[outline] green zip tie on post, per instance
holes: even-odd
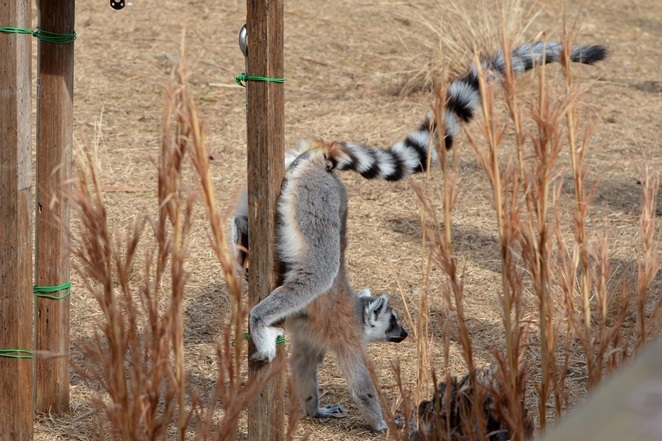
[[[20,359],[33,359],[33,354],[31,351],[18,349],[0,349],[0,357]]]
[[[248,81],[257,81],[275,83],[284,83],[284,78],[273,78],[260,76],[256,76],[246,75],[246,73],[242,73],[239,75],[234,77],[235,82],[240,86],[245,87],[245,83]]]
[[[72,43],[76,40],[77,36],[75,32],[72,34],[64,34],[47,31],[37,27],[36,31],[29,29],[10,27],[0,27],[0,33],[30,34],[40,40],[56,44],[63,44]]]
[[[71,282],[70,281],[58,286],[39,286],[35,285],[33,288],[33,292],[36,297],[46,298],[54,300],[62,300],[70,295]],[[50,293],[59,292],[59,291],[67,290],[66,293],[60,296],[56,296],[50,295]]]
[[[285,337],[283,336],[278,336],[276,339],[276,344],[281,344],[285,342]],[[244,335],[244,339],[247,340],[251,338],[251,336],[249,333],[245,333]]]

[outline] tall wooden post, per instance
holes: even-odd
[[[275,243],[276,225],[276,202],[283,176],[284,162],[284,84],[250,81],[247,85],[248,115],[247,113],[249,233],[251,255],[249,285],[249,302],[254,305],[267,296],[279,283]],[[248,75],[276,78],[282,78],[284,73],[283,50],[283,0],[247,0]],[[284,375],[280,374],[269,382],[248,406],[248,437],[250,441],[279,441],[285,439],[284,420]],[[249,375],[258,378],[266,373],[269,365],[249,361]],[[275,362],[283,362],[284,350],[279,347]],[[250,354],[255,350],[251,344]]]
[[[74,43],[61,44],[39,41],[38,49],[37,158],[35,284],[41,286],[59,286],[69,281],[70,271],[69,238],[69,203],[64,193],[63,183],[71,176],[73,97]],[[36,411],[58,413],[67,411],[69,404],[69,376],[68,359],[70,339],[69,334],[69,298],[56,299],[43,297],[36,297],[36,346],[37,350],[62,355],[58,357],[36,357]],[[39,0],[39,26],[46,31],[68,34],[74,33],[75,0]],[[61,297],[67,294],[67,290],[52,292],[52,297]]]
[[[32,244],[31,217],[31,50],[32,36],[0,33],[0,351],[0,389],[0,440],[32,440],[33,430],[33,363],[31,359],[11,358],[6,355],[26,355],[26,353],[6,353],[6,349],[31,351],[33,346]],[[0,23],[4,26],[31,28],[31,5],[29,0],[5,0],[0,3]]]

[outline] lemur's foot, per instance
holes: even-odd
[[[315,418],[343,418],[347,416],[347,411],[339,404],[331,404],[318,409],[317,414],[314,415]]]
[[[253,329],[251,329],[251,336],[256,348],[256,352],[251,357],[252,360],[257,361],[271,362],[276,356],[276,339],[284,336],[284,329],[268,326],[257,326]]]

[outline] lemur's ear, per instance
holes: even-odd
[[[383,308],[385,308],[388,302],[388,298],[386,295],[382,295],[370,303],[368,307],[368,313],[378,315],[380,314]]]
[[[371,295],[371,291],[367,288],[365,288],[363,289],[357,293],[358,297],[370,297]]]

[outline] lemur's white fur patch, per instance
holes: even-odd
[[[357,293],[358,297],[369,297],[371,296],[371,292],[370,289],[366,288],[364,288]]]
[[[296,219],[297,197],[297,191],[298,179],[302,172],[302,167],[296,167],[287,171],[286,183],[281,193],[278,208],[281,219],[278,248],[281,258],[286,262],[294,262],[300,260],[303,256],[305,252],[305,240]]]
[[[277,349],[276,346],[276,338],[284,336],[284,329],[270,326],[265,327],[257,327],[251,330],[252,332],[251,336],[256,348],[256,352],[252,355],[252,359],[256,360],[271,361],[275,358]]]
[[[446,129],[446,135],[454,137],[458,134],[461,128],[460,124],[457,117],[455,113],[451,112],[449,109],[445,109],[444,112],[444,116],[443,116]]]

